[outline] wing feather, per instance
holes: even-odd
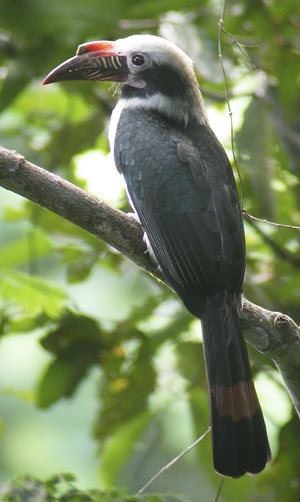
[[[131,110],[121,115],[115,141],[115,159],[118,168],[123,172],[131,200],[135,210],[138,214],[157,260],[166,277],[177,291],[199,296],[212,294],[223,289],[240,292],[243,279],[245,260],[244,236],[241,212],[232,171],[225,152],[212,132],[207,126],[198,126],[192,129],[180,130],[153,112]]]

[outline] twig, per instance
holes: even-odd
[[[219,500],[220,495],[224,484],[226,480],[226,479],[227,478],[223,477],[220,482],[216,495],[215,500],[214,498],[214,502],[218,502]]]
[[[256,221],[256,218],[249,215],[244,211],[243,215],[245,220],[251,225],[264,241],[274,252],[278,256],[286,261],[293,266],[298,270],[300,266],[300,256],[290,252],[284,248],[279,245],[279,244],[263,231]]]
[[[296,230],[300,230],[300,226],[285,224],[277,223],[269,220],[263,219],[258,218],[245,211],[243,207],[243,189],[241,175],[238,165],[235,153],[234,139],[233,115],[230,103],[230,95],[228,85],[227,77],[224,65],[222,51],[222,32],[226,33],[230,38],[235,46],[238,47],[242,54],[245,56],[245,54],[240,45],[228,31],[223,27],[226,4],[226,0],[223,1],[223,2],[221,15],[219,19],[218,26],[218,55],[222,72],[224,84],[226,101],[230,120],[230,129],[231,147],[234,164],[236,170],[238,174],[240,185],[240,201],[243,213],[251,219],[269,224],[274,226],[292,229]],[[255,71],[259,70],[255,67],[253,67]]]
[[[142,488],[141,487],[137,493],[137,495],[138,495],[142,494],[157,478],[176,463],[184,456],[188,453],[207,436],[211,430],[210,426],[204,434],[203,434],[190,445],[185,449],[178,455],[172,459],[169,463],[162,467],[155,475],[150,478],[146,484],[144,484]]]
[[[241,175],[239,169],[235,153],[234,140],[233,116],[230,103],[229,92],[227,77],[224,65],[222,51],[222,43],[221,39],[222,35],[224,19],[226,4],[226,0],[224,0],[223,3],[221,15],[218,24],[218,55],[223,76],[224,85],[225,89],[226,100],[230,122],[230,130],[231,146],[234,164],[236,170],[238,174],[240,185],[240,200],[241,206],[243,209],[243,191]]]
[[[210,90],[201,85],[201,91],[202,95],[216,102],[218,102],[222,103],[226,102],[226,96],[224,93]],[[243,92],[236,94],[231,93],[233,92],[229,92],[229,95],[230,99],[236,99],[248,97],[252,97],[254,93],[250,92]]]
[[[260,71],[258,67],[251,61],[247,53],[244,49],[246,47],[252,47],[250,48],[254,47],[252,46],[241,44],[235,39],[231,33],[227,31],[224,27],[222,27],[222,31],[229,37],[232,43],[240,52],[244,58],[248,61],[250,66],[254,71],[258,73]]]
[[[255,221],[261,222],[272,225],[277,227],[288,228],[286,229],[300,230],[300,226],[288,224],[279,223],[271,221],[266,219],[262,219],[254,216],[243,209],[242,211],[244,215],[248,220],[248,218]]]

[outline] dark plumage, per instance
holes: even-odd
[[[253,384],[247,353],[238,315],[245,265],[245,248],[242,216],[231,167],[222,147],[209,127],[191,122],[185,127],[153,111],[127,108],[121,114],[115,139],[115,161],[118,168],[124,175],[131,200],[149,240],[151,247],[164,275],[190,311],[198,318],[202,318],[205,356],[209,387],[213,438],[214,463],[216,470],[225,475],[237,477],[247,472],[255,473],[262,470],[270,455],[264,422]]]
[[[196,315],[201,314],[202,307],[198,307],[198,303],[205,305],[207,297],[225,289],[231,293],[240,294],[242,286],[245,263],[245,253],[243,223],[231,167],[223,149],[213,133],[208,126],[192,123],[185,127],[180,127],[175,123],[163,117],[157,112],[128,108],[123,111],[119,121],[115,142],[115,159],[118,169],[124,174],[131,199],[144,227],[154,252],[165,276],[174,288]]]
[[[238,314],[240,308],[245,265],[245,247],[243,221],[234,179],[226,153],[209,127],[201,94],[193,70],[191,60],[177,47],[164,39],[148,35],[136,35],[114,42],[98,41],[80,45],[76,56],[53,70],[44,80],[45,84],[60,80],[96,79],[121,82],[120,100],[113,112],[109,135],[117,167],[124,175],[131,201],[145,231],[155,257],[166,279],[180,297],[188,310],[202,321],[204,350],[209,390],[214,464],[216,470],[225,476],[239,477],[247,472],[256,473],[261,471],[270,457],[270,453],[264,420],[256,395]]]

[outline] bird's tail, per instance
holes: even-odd
[[[263,469],[270,458],[270,452],[263,415],[258,401],[252,378],[246,346],[242,333],[234,295],[223,292],[207,299],[207,305],[202,320],[205,359],[210,399],[210,405],[212,428],[213,458],[215,470],[224,476],[238,477],[246,473],[258,473]]]

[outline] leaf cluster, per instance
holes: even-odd
[[[76,480],[72,474],[64,473],[52,477],[44,481],[28,476],[18,478],[6,484],[0,485],[0,493],[2,502],[140,502],[176,502],[176,498],[172,497],[161,497],[157,495],[129,496],[117,490],[111,490],[101,491],[96,489],[86,490],[82,490],[76,487]]]

